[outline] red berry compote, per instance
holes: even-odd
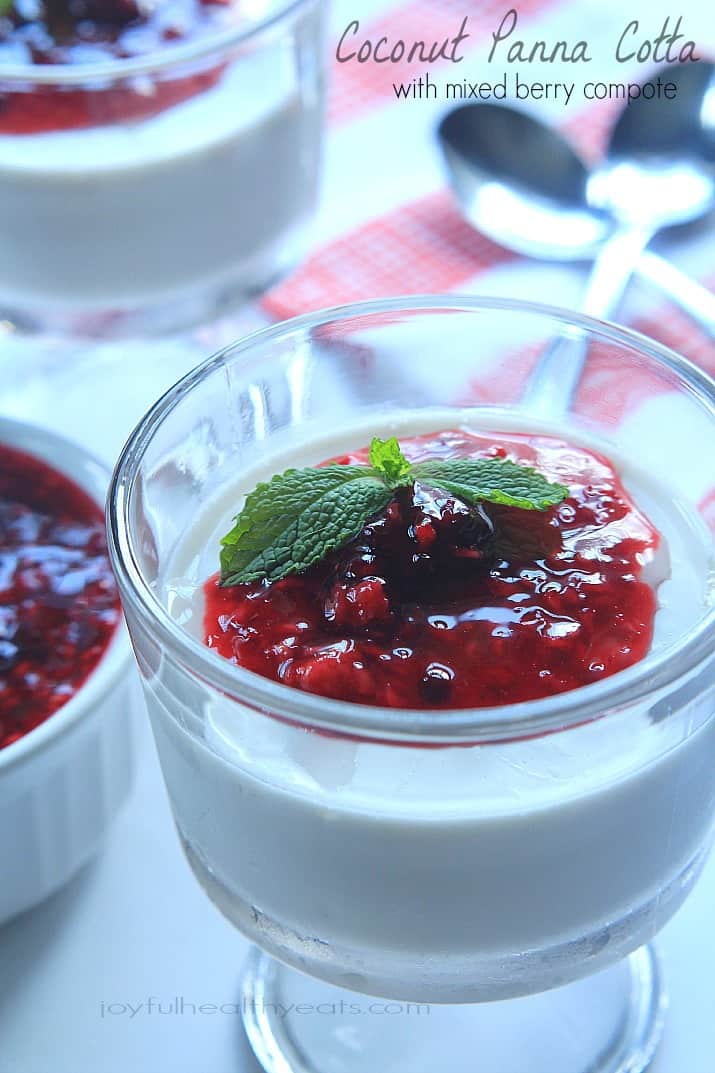
[[[370,520],[351,542],[299,576],[221,588],[215,575],[205,585],[204,641],[221,655],[243,667],[293,687],[337,699],[401,708],[483,707],[539,699],[596,682],[643,659],[651,646],[656,608],[654,578],[668,554],[655,527],[633,501],[611,462],[596,451],[541,434],[485,434],[450,430],[400,440],[409,460],[499,457],[525,463],[570,488],[566,500],[544,512],[496,505],[468,506],[453,496],[418,482],[400,490],[384,512]],[[367,447],[329,460],[346,464],[366,464]]]
[[[11,744],[46,720],[79,690],[104,654],[120,619],[118,596],[107,554],[103,513],[98,504],[66,476],[29,454],[0,444],[0,748]]]

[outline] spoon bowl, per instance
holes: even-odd
[[[605,211],[591,207],[587,202],[588,172],[584,163],[562,135],[530,115],[507,106],[479,103],[460,106],[448,113],[440,123],[438,135],[452,189],[466,216],[476,228],[497,243],[524,255],[543,259],[578,260],[593,258],[613,229],[613,222]]]
[[[661,71],[676,88],[675,98],[654,102],[641,96],[630,101],[621,113],[610,137],[608,153],[614,158],[633,156],[671,158],[686,151],[696,157],[715,165],[715,66],[712,62],[701,61],[673,64]]]
[[[660,130],[659,109],[633,103],[622,113],[612,135],[607,162],[593,176],[565,137],[535,117],[507,105],[476,102],[456,107],[443,118],[437,132],[450,186],[466,218],[478,230],[499,245],[531,258],[562,261],[597,260],[608,241],[627,230],[640,233],[640,240],[614,257],[617,266],[626,252],[637,274],[665,293],[708,332],[715,335],[715,297],[701,285],[645,247],[655,231],[691,228],[713,207],[713,169],[715,165],[715,84],[711,64],[671,65],[667,75],[679,88]],[[589,311],[599,316],[605,313],[589,303]]]
[[[594,208],[611,213],[621,224],[656,231],[669,226],[684,224],[701,218],[715,206],[715,121],[711,127],[708,115],[715,88],[715,65],[702,62],[671,65],[667,71],[668,80],[677,87],[674,99],[653,101],[640,96],[629,101],[621,113],[611,135],[605,159],[588,181],[586,191],[589,202]]]

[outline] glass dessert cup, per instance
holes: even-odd
[[[245,6],[245,17],[211,33],[140,56],[80,64],[0,64],[0,90],[4,102],[0,125],[0,315],[17,329],[83,337],[111,337],[168,332],[216,317],[265,289],[300,259],[317,198],[323,111],[322,0],[269,0]]]
[[[214,903],[264,952],[252,954],[243,986],[243,1018],[257,1057],[268,1071],[458,1073],[635,1073],[649,1066],[662,1026],[665,1000],[651,939],[687,897],[708,852],[715,813],[715,662],[707,587],[713,547],[704,522],[713,506],[711,460],[715,455],[715,386],[703,373],[648,339],[563,311],[503,300],[424,298],[373,303],[311,315],[262,331],[211,358],[167,393],[138,426],[117,464],[108,507],[110,545],[178,832],[192,868]],[[202,511],[246,469],[295,448],[303,465],[328,457],[327,442],[356,446],[404,426],[543,429],[631,461],[665,488],[664,509],[686,513],[704,540],[699,596],[672,638],[626,671],[569,693],[496,708],[412,711],[333,701],[266,680],[217,657],[180,623],[197,582],[177,569],[177,554]],[[543,420],[519,404],[530,371],[545,345],[577,335],[589,344],[584,376],[568,413]]]

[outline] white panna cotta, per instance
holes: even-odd
[[[267,716],[216,691],[207,699],[186,671],[159,658],[146,673],[151,718],[178,828],[192,865],[211,897],[242,930],[284,961],[349,988],[406,999],[453,1002],[507,997],[554,986],[615,961],[651,937],[680,904],[697,873],[715,813],[713,683],[686,682],[676,698],[662,690],[598,719],[542,736],[477,745],[441,746],[386,744],[313,732]],[[707,608],[712,549],[709,533],[668,488],[622,459],[615,465],[628,492],[661,534],[661,546],[645,578],[657,591],[658,606],[649,661],[655,660],[699,621]],[[454,413],[443,421],[408,418],[356,429],[266,459],[215,499],[187,532],[163,578],[161,597],[181,626],[203,639],[201,585],[217,566],[218,538],[227,531],[245,493],[274,473],[354,449],[374,435],[406,435],[459,425]]]
[[[22,133],[0,133],[0,298],[6,310],[29,319],[63,315],[89,318],[112,313],[138,311],[171,302],[182,321],[220,301],[233,301],[264,288],[297,259],[316,202],[323,101],[318,82],[302,71],[292,37],[281,38],[274,33],[267,45],[190,67],[177,80],[177,102],[151,110],[152,95],[172,92],[168,74],[146,75],[129,83],[141,97],[142,77],[146,83],[147,115],[110,122]],[[100,81],[94,90],[100,103],[115,90]],[[181,91],[181,77],[190,90]]]

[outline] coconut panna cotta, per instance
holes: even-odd
[[[296,259],[303,229],[315,205],[322,109],[318,59],[319,11],[309,0],[263,39],[260,22],[240,0],[175,0],[147,7],[132,0],[42,0],[29,6],[7,0],[0,25],[0,297],[6,309],[31,326],[49,320],[79,331],[120,332],[122,315],[163,314],[145,327],[195,318],[265,285]],[[266,3],[261,18],[279,19],[283,3]]]
[[[317,976],[365,992],[426,1001],[474,1001],[542,990],[613,962],[649,939],[684,899],[701,861],[713,813],[712,720],[686,737],[672,721],[655,722],[646,702],[551,733],[448,746],[310,731],[217,694],[197,713],[191,676],[159,665],[148,690],[149,709],[179,832],[196,875],[226,915],[268,951]],[[703,615],[712,551],[706,528],[653,477],[587,441],[565,441],[556,429],[490,426],[488,417],[462,425],[453,410],[441,425],[432,418],[398,416],[378,428],[361,427],[269,457],[205,505],[164,571],[160,596],[174,620],[221,657],[295,691],[385,710],[428,710],[549,704],[555,696],[589,690],[670,645]],[[275,518],[303,504],[288,539]]]

